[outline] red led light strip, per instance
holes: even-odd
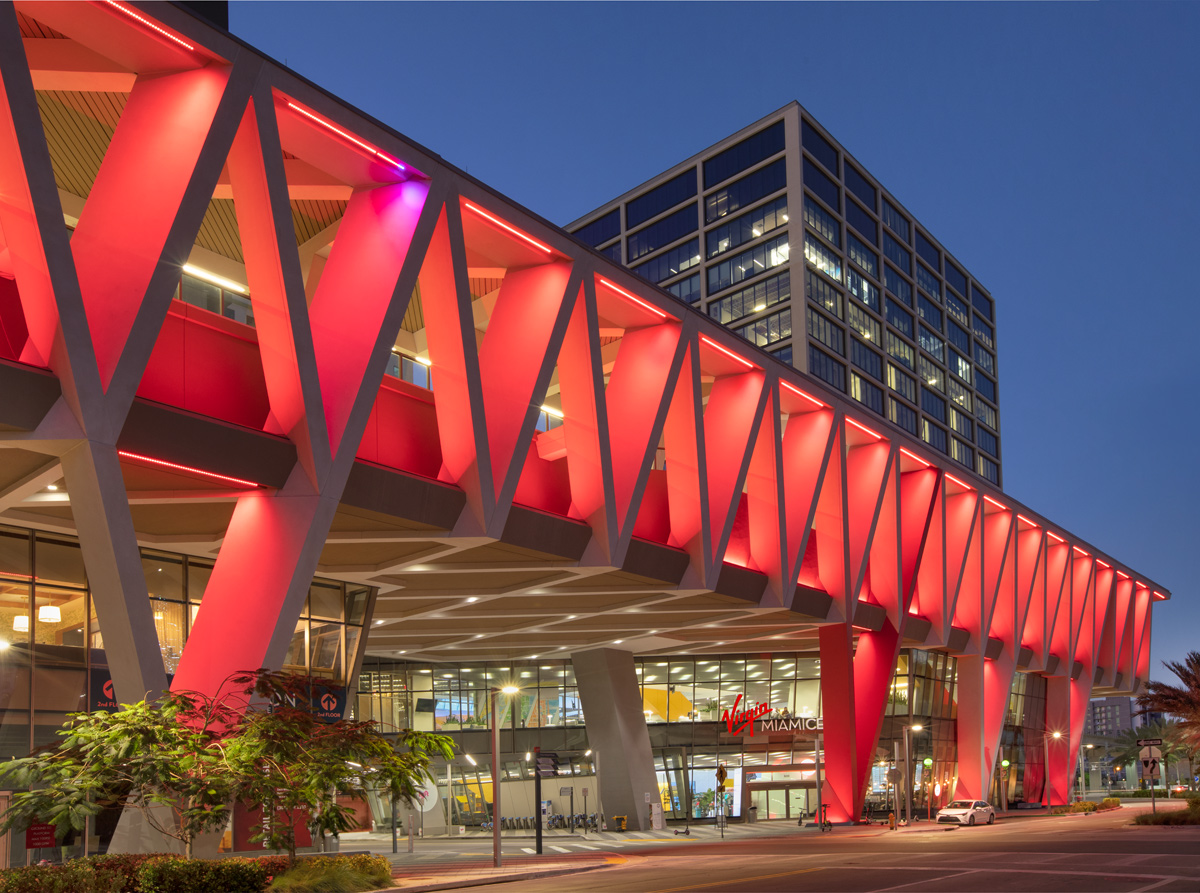
[[[1097,560],[1097,564],[1106,569],[1111,569],[1111,565],[1106,562],[1102,560]]]
[[[663,319],[667,319],[667,314],[659,309],[631,294],[600,276],[600,283],[632,302]]]
[[[964,482],[960,480],[954,476],[947,473],[945,476],[948,480],[968,490],[974,491],[974,488]]]
[[[984,499],[985,501],[1002,510],[1007,511],[1008,507],[1000,503],[988,495],[984,495]]]
[[[1022,521],[1031,526],[1040,529],[1040,525],[1033,521],[1018,513],[1018,520]]]
[[[1066,540],[1052,532],[1047,531],[1047,535],[1057,543],[1061,544],[1065,543]]]
[[[258,489],[261,485],[256,482],[211,472],[200,469],[134,453],[128,451],[118,450],[118,455],[125,458],[157,466],[189,473],[212,479]]]
[[[877,441],[882,439],[882,436],[871,429],[846,416],[845,423],[852,425]]]
[[[793,385],[785,381],[780,381],[781,387],[785,388],[797,395],[809,401],[819,408],[826,408],[825,404]]]
[[[464,202],[465,207],[480,216],[527,242],[545,253],[552,253],[552,250],[547,246],[491,215],[469,202]]]
[[[754,368],[754,364],[736,354],[705,336],[700,336],[700,340],[707,345],[715,349],[748,368]]]
[[[926,468],[931,467],[931,463],[904,448],[900,448],[899,452],[905,456],[917,462]]]
[[[1122,571],[1118,570],[1117,572],[1118,576],[1126,580],[1130,579],[1129,575]]]
[[[1154,591],[1152,596],[1156,599],[1160,600],[1164,600],[1168,597],[1163,593],[1158,591]]]
[[[294,102],[289,101],[287,106],[328,130],[334,133],[382,161],[402,171],[406,170],[405,165],[369,144],[357,138],[346,131],[327,121]]]
[[[135,20],[141,24],[189,51],[194,51],[195,47],[136,12],[113,0],[105,0],[106,4],[110,7]]]
[[[1090,554],[1081,548],[1077,546],[1073,546],[1073,551],[1074,551],[1085,557],[1090,557]]]

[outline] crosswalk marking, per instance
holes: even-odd
[[[550,848],[551,849],[561,853],[567,853],[571,851],[564,847],[554,846],[556,845],[551,845]]]
[[[523,847],[522,852],[529,854],[536,854],[535,849],[530,847]]]

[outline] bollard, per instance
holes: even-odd
[[[414,817],[412,813],[408,813],[408,853],[414,853]]]

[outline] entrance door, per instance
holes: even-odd
[[[809,814],[808,799],[809,789],[805,788],[792,788],[788,790],[788,818],[793,819],[799,819],[805,817]]]
[[[687,818],[686,811],[691,801],[690,790],[687,783],[686,763],[683,748],[664,748],[656,758],[656,773],[663,805],[664,817],[669,820]]]

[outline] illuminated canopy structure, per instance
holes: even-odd
[[[836,820],[857,816],[898,650],[904,644],[958,655],[958,797],[987,796],[1012,679],[1018,671],[1049,677],[1047,727],[1063,731],[1062,751],[1049,753],[1051,797],[1066,798],[1090,695],[1136,691],[1148,674],[1152,603],[1169,593],[1120,562],[894,432],[880,432],[841,396],[772,359],[494,191],[176,6],[111,2],[22,3],[0,7],[0,380],[0,519],[9,524],[78,535],[119,699],[134,700],[166,683],[138,547],[154,546],[217,559],[172,685],[212,691],[231,670],[281,664],[314,573],[378,588],[366,651],[443,660],[578,653],[592,648],[644,654],[820,649],[825,703],[826,799]]]

